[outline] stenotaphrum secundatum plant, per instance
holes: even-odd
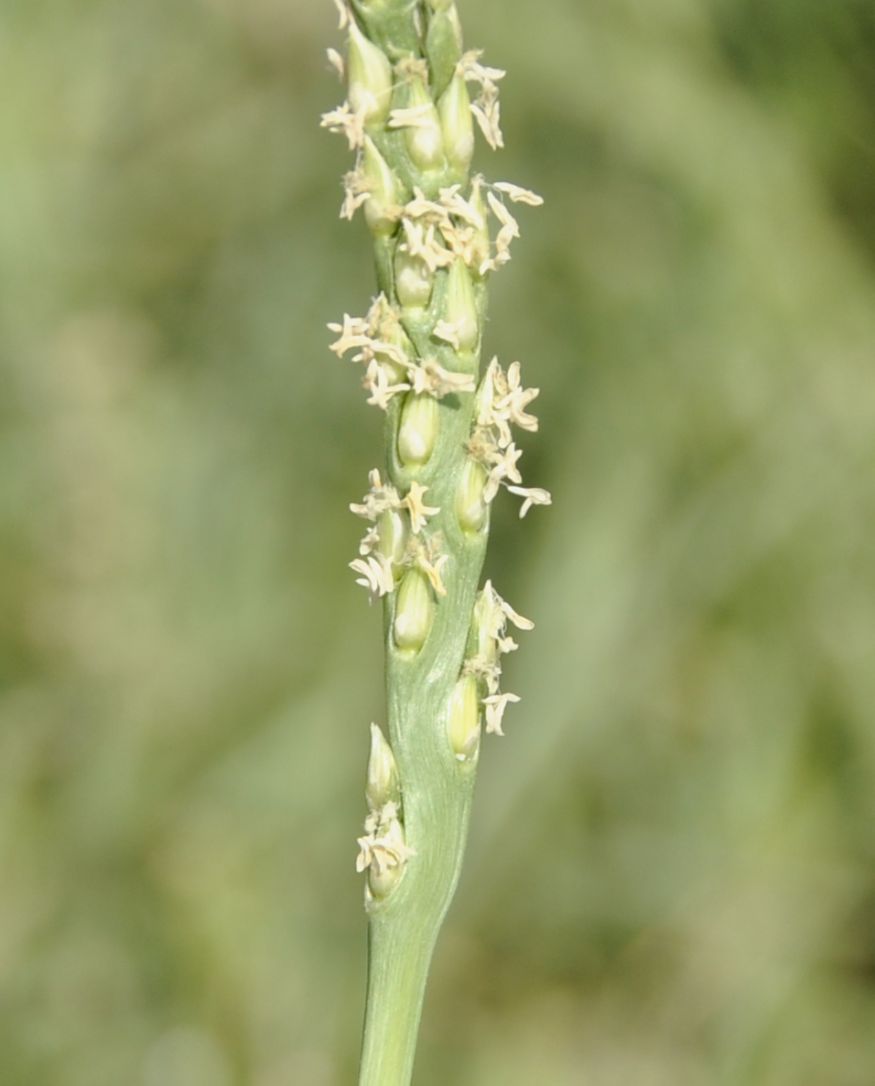
[[[480,358],[489,276],[507,262],[519,229],[510,205],[540,205],[541,199],[521,186],[470,175],[477,126],[493,150],[502,147],[497,84],[505,73],[482,64],[480,51],[464,51],[458,13],[453,0],[337,0],[347,57],[330,48],[328,57],[347,86],[347,101],[323,117],[322,125],[345,136],[356,161],[346,178],[341,217],[352,219],[360,208],[375,243],[378,292],[367,314],[331,325],[334,352],[361,365],[367,401],[386,414],[386,464],[369,472],[369,491],[350,509],[368,523],[352,568],[373,598],[383,598],[387,689],[387,729],[372,724],[366,793],[368,811],[359,845],[357,868],[366,875],[365,899],[370,922],[369,971],[360,1083],[364,1086],[402,1086],[409,1083],[427,974],[437,934],[459,878],[482,731],[501,736],[504,708],[518,697],[500,689],[501,657],[517,647],[508,630],[532,628],[487,582],[478,590],[489,528],[490,506],[502,486],[522,499],[520,514],[551,501],[547,490],[524,487],[512,427],[534,432],[538,421],[527,409],[539,390],[524,387],[518,361],[505,368],[494,357],[481,374]]]

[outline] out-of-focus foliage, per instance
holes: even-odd
[[[552,487],[556,504],[518,524],[510,501],[497,512],[490,568],[500,590],[539,624],[509,668],[524,702],[507,715],[507,739],[485,743],[468,867],[436,961],[416,1075],[419,1086],[703,1086],[869,1086],[875,1078],[875,486],[875,10],[867,0],[545,0],[459,0],[469,39],[505,68],[506,153],[479,159],[484,172],[541,190],[546,208],[526,215],[514,262],[495,279],[488,347],[540,385],[542,432],[526,453],[532,482]],[[6,1086],[324,1086],[353,1081],[363,989],[364,923],[353,862],[370,719],[381,719],[379,621],[346,568],[359,532],[347,510],[379,454],[380,420],[358,394],[356,372],[327,354],[325,321],[366,308],[373,280],[365,231],[337,221],[346,148],[316,124],[341,95],[322,54],[337,39],[330,0],[5,0],[0,9],[0,676],[0,1081]]]

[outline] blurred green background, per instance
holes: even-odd
[[[421,1037],[417,1086],[711,1086],[870,1086],[875,1080],[875,381],[875,8],[870,0],[543,0],[459,0],[468,41],[509,72],[503,95],[507,151],[478,166],[544,193],[545,209],[526,212],[514,262],[495,279],[487,347],[540,385],[541,434],[525,442],[531,482],[552,488],[556,505],[517,522],[514,500],[499,501],[488,568],[500,591],[539,625],[507,667],[523,703],[507,715],[507,739],[485,743],[467,869],[439,949]],[[337,220],[346,145],[317,126],[341,95],[323,53],[339,42],[330,0],[3,0],[0,9],[0,683],[0,1084],[14,1086],[331,1086],[355,1081],[366,938],[353,841],[361,822],[368,721],[382,718],[379,621],[347,568],[361,528],[347,510],[380,457],[380,418],[364,405],[355,370],[328,354],[326,321],[367,308],[373,281],[366,230]]]

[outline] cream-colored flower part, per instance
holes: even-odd
[[[405,236],[401,251],[423,258],[431,272],[451,264],[454,256],[460,257],[466,265],[479,275],[498,269],[511,259],[510,248],[512,241],[520,235],[518,222],[504,204],[492,191],[486,191],[489,209],[499,226],[494,243],[490,243],[486,220],[478,205],[484,182],[478,175],[471,181],[471,196],[467,200],[461,193],[461,186],[457,184],[439,190],[437,200],[427,198],[419,188],[415,188],[413,198],[397,211]],[[538,195],[509,182],[500,182],[492,186],[513,201],[538,206],[542,199]],[[358,195],[353,191],[349,207]]]
[[[405,366],[410,364],[407,354],[399,346],[388,341],[372,338],[363,344],[359,353],[353,356],[353,361],[368,363],[374,359],[378,359],[382,356],[383,360],[393,363],[398,366]]]
[[[507,488],[509,492],[524,498],[519,514],[520,518],[524,517],[533,505],[548,506],[552,504],[552,496],[548,490],[541,488],[528,488],[510,485]]]
[[[475,391],[476,383],[473,375],[454,372],[447,370],[434,359],[424,359],[420,365],[409,365],[407,375],[414,393],[431,395],[438,399],[450,394]]]
[[[500,181],[493,183],[493,188],[508,196],[513,202],[522,203],[534,207],[538,207],[543,205],[544,201],[542,197],[532,191],[512,183]]]
[[[350,350],[364,346],[370,342],[370,333],[369,322],[365,319],[344,314],[342,323],[331,322],[327,325],[328,329],[338,335],[338,339],[330,345],[329,349],[340,357]]]
[[[372,812],[367,816],[364,825],[365,834],[357,839],[359,850],[356,862],[356,870],[360,873],[370,868],[379,876],[389,869],[402,867],[415,852],[406,842],[397,804],[389,802],[378,811]]]
[[[487,734],[494,734],[503,737],[502,722],[505,710],[509,703],[517,703],[521,700],[518,695],[507,692],[503,692],[490,695],[482,699],[482,703],[485,707],[486,730]]]
[[[501,723],[507,704],[520,700],[516,695],[503,693],[499,690],[501,673],[500,656],[516,649],[518,644],[507,633],[508,622],[524,630],[533,629],[533,623],[516,612],[495,590],[489,579],[481,590],[475,609],[475,627],[479,648],[478,653],[466,659],[461,673],[473,676],[485,685],[488,694],[481,700],[486,710],[487,732],[502,735]]]
[[[447,592],[443,579],[443,568],[449,560],[449,555],[443,549],[439,538],[433,535],[427,538],[424,543],[418,537],[411,541],[411,552],[413,566],[421,571],[427,579],[436,595],[440,597],[446,596]]]
[[[342,134],[346,137],[350,150],[357,150],[363,146],[365,133],[365,121],[364,114],[360,112],[354,112],[348,102],[344,102],[338,107],[322,115],[320,125],[330,131]]]
[[[485,503],[493,501],[500,487],[504,486],[511,492],[524,498],[520,516],[524,516],[533,505],[549,505],[552,500],[549,492],[540,488],[524,488],[517,464],[522,454],[513,441],[511,423],[527,431],[537,431],[538,418],[525,410],[539,394],[539,389],[527,389],[523,386],[520,363],[513,362],[506,373],[494,357],[486,369],[477,394],[475,409],[475,426],[467,447],[472,456],[486,469],[487,478],[483,494]]]
[[[350,511],[366,520],[375,521],[384,512],[399,508],[401,503],[398,493],[395,487],[388,483],[384,484],[379,469],[372,469],[369,473],[370,490],[364,495],[361,504],[351,503],[349,507]]]
[[[350,11],[347,3],[343,0],[334,0],[338,12],[339,20],[338,29],[342,31],[350,25],[351,17]]]
[[[530,630],[534,628],[534,624],[528,619],[518,614],[504,598],[499,595],[490,578],[485,582],[481,594],[480,619],[486,636],[495,639],[504,635],[509,621],[520,630]]]
[[[476,655],[465,659],[462,669],[462,675],[470,675],[483,682],[490,694],[498,692],[501,673],[501,666],[496,660],[490,661],[480,655]]]
[[[424,504],[423,497],[429,488],[421,486],[415,479],[411,484],[408,493],[400,504],[407,509],[410,515],[411,529],[414,534],[418,534],[426,524],[428,517],[437,515],[440,511],[440,507],[431,507]]]
[[[445,566],[449,560],[449,556],[444,547],[441,533],[413,535],[408,539],[405,552],[400,564],[403,568],[417,569],[423,573],[436,595],[443,598],[447,593],[442,574]]]
[[[503,418],[524,430],[534,432],[538,431],[538,420],[536,416],[526,413],[525,409],[539,394],[539,388],[525,389],[522,384],[520,363],[516,361],[509,366],[506,374],[497,375],[495,382],[495,397],[493,405],[493,416]]]
[[[415,186],[413,190],[413,198],[402,208],[402,216],[413,221],[423,219],[438,223],[444,222],[448,215],[448,209],[442,200],[437,201],[427,198],[420,187]]]
[[[395,71],[399,80],[408,83],[418,79],[424,83],[428,82],[430,74],[428,62],[423,58],[412,56],[403,56],[395,66]]]
[[[326,55],[330,65],[342,81],[345,76],[345,64],[342,55],[335,49],[329,47],[326,51]]]
[[[387,368],[373,358],[368,364],[362,383],[369,395],[366,401],[369,405],[374,405],[385,411],[394,397],[410,389],[410,385],[406,383],[392,383]]]
[[[387,558],[378,552],[374,552],[365,558],[358,558],[349,563],[349,567],[359,575],[356,580],[356,584],[366,588],[370,593],[372,598],[381,598],[394,590],[394,576],[391,564]]]
[[[380,542],[380,535],[376,525],[370,525],[366,531],[359,544],[359,552],[360,556],[365,557],[373,553],[378,549]]]
[[[495,247],[498,254],[509,251],[512,240],[520,236],[519,224],[503,202],[490,191],[487,195],[487,203],[501,225],[498,234],[495,239]]]
[[[511,622],[518,630],[529,631],[534,629],[534,623],[529,619],[517,613],[505,599],[501,597],[492,584],[491,580],[487,580],[484,586],[484,590],[491,605],[490,612],[495,623],[496,637],[499,630],[502,634],[506,628],[507,621]]]
[[[373,300],[366,317],[371,335],[382,344],[391,345],[387,355],[400,364],[407,364],[408,356],[402,345],[408,343],[399,314],[383,293],[379,293]],[[383,352],[388,351],[384,345]]]
[[[448,215],[457,217],[469,225],[481,230],[485,228],[485,222],[482,214],[472,202],[461,195],[461,187],[458,183],[450,187],[439,189],[439,195],[440,205]],[[478,175],[472,182],[472,196],[478,191],[482,183]]]
[[[502,148],[504,144],[500,124],[500,116],[499,93],[497,83],[506,74],[503,70],[482,65],[479,61],[482,51],[476,50],[464,54],[457,69],[467,81],[479,83],[480,91],[477,97],[472,103],[471,110],[488,144],[494,149]]]
[[[443,319],[438,321],[431,334],[436,338],[451,345],[457,352],[460,348],[459,331],[456,325]]]
[[[405,238],[400,247],[401,251],[422,259],[432,274],[440,268],[447,267],[452,264],[454,258],[452,250],[445,244],[444,231],[432,223],[417,222],[407,218],[402,218],[402,228]]]
[[[389,113],[388,127],[394,129],[413,127],[429,127],[433,124],[434,110],[433,104],[429,102],[410,107],[394,108]]]
[[[352,360],[366,365],[362,383],[368,394],[367,403],[386,410],[394,397],[408,390],[412,385],[398,379],[411,364],[406,353],[398,343],[376,337],[381,333],[399,338],[401,327],[394,314],[387,315],[382,294],[373,303],[366,318],[352,317],[345,313],[342,323],[331,323],[327,327],[339,337],[329,348],[340,357],[354,350]]]
[[[539,394],[539,389],[525,389],[522,384],[520,362],[512,362],[506,374],[494,356],[486,370],[478,393],[476,418],[479,426],[494,428],[496,442],[500,448],[506,448],[512,442],[511,423],[527,431],[538,431],[538,419],[533,415],[527,414],[525,409]]]
[[[482,265],[489,260],[490,244],[485,213],[478,208],[480,188],[483,183],[478,175],[472,180],[470,199],[462,196],[460,186],[456,185],[440,190],[440,200],[447,213],[447,218],[441,228],[445,243],[473,271],[482,275]]]
[[[479,450],[481,459],[488,470],[487,480],[484,490],[484,500],[488,503],[492,502],[496,496],[501,485],[506,485],[506,479],[517,484],[523,483],[517,464],[522,455],[522,450],[518,449],[513,442],[502,448],[495,444],[490,445],[488,439],[480,443]],[[473,453],[475,447],[469,444],[469,448]]]
[[[483,49],[474,49],[464,54],[460,62],[460,69],[467,80],[478,82],[482,85],[490,82],[496,83],[506,76],[506,70],[487,66],[480,63],[480,58],[483,54]]]
[[[340,218],[351,221],[356,211],[365,204],[371,195],[371,189],[361,170],[358,167],[344,175],[344,198],[340,212]]]
[[[344,313],[342,323],[327,326],[339,337],[331,345],[331,350],[340,357],[354,351],[351,361],[365,364],[365,375],[361,383],[368,393],[367,402],[385,410],[396,396],[413,389],[429,391],[433,395],[444,395],[449,388],[456,392],[463,388],[468,389],[472,378],[460,374],[460,379],[441,368],[426,367],[426,371],[420,372],[421,367],[411,362],[400,341],[408,342],[399,319],[381,293],[369,309],[367,317],[353,317]],[[408,380],[402,380],[406,371],[410,371]]]
[[[502,721],[507,705],[521,700],[516,694],[499,691],[501,671],[500,656],[517,648],[516,641],[506,633],[509,622],[520,629],[528,630],[533,628],[533,623],[516,612],[495,590],[490,579],[483,587],[475,606],[475,630],[479,648],[477,654],[466,659],[461,673],[475,677],[486,686],[487,694],[480,700],[485,709],[487,733],[502,735]]]
[[[454,258],[451,250],[444,243],[442,233],[439,237],[438,224],[412,220],[402,211],[402,227],[405,238],[400,247],[402,251],[413,257],[418,257],[424,261],[430,272],[434,273],[437,269],[451,265]]]

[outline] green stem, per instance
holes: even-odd
[[[392,1086],[410,1081],[415,1053],[417,1034],[434,941],[433,931],[411,930],[417,918],[409,913],[400,923],[372,924],[369,933],[369,973],[364,1038],[361,1062],[360,1086]]]

